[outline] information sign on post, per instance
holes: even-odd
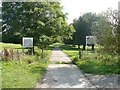
[[[33,46],[33,38],[25,37],[23,37],[23,47],[26,48],[32,48]]]
[[[33,42],[33,38],[27,37],[23,37],[23,41],[22,39],[23,43],[23,48],[24,46],[23,51],[24,53],[24,48],[26,48],[30,49],[30,52],[33,56],[34,51]]]
[[[95,36],[86,36],[86,47],[89,43],[89,45],[95,44]]]
[[[86,56],[87,54],[87,45],[93,45],[93,47],[96,43],[95,36],[86,36]]]

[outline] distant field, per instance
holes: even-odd
[[[0,42],[0,50],[3,50],[5,48],[20,48],[23,47],[19,44],[8,43],[4,43]]]

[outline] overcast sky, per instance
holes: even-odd
[[[77,18],[84,13],[88,12],[101,13],[102,11],[106,11],[109,7],[110,8],[118,9],[118,3],[120,0],[61,0],[61,6],[63,6],[63,11],[64,13],[68,13],[68,18],[67,22],[70,23],[72,23],[73,19]],[[0,1],[1,3],[1,0]]]
[[[77,18],[84,13],[89,12],[102,13],[100,12],[105,11],[109,8],[119,9],[118,8],[118,3],[120,0],[61,0],[61,5],[63,6],[63,10],[64,12],[69,14],[68,17],[68,18],[67,22],[70,23],[74,20],[73,19]]]

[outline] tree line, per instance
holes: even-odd
[[[21,38],[24,37],[33,37],[34,39],[34,45],[36,45],[40,48],[43,49],[47,47],[50,43],[65,41],[63,42],[67,44],[78,45],[78,47],[83,44],[83,49],[85,49],[85,47],[86,39],[85,41],[86,36],[90,36],[91,35],[96,36],[97,40],[97,44],[104,46],[104,51],[109,52],[107,53],[112,53],[117,54],[115,53],[120,52],[120,38],[120,32],[119,28],[118,12],[117,10],[109,9],[107,11],[100,14],[91,13],[91,12],[81,15],[78,19],[74,19],[73,23],[72,23],[68,25],[66,21],[67,16],[68,15],[62,12],[62,7],[59,2],[28,2],[3,2],[2,5],[2,42],[13,43],[22,43]]]
[[[71,23],[75,29],[75,31],[73,35],[72,39],[65,39],[64,42],[65,43],[67,44],[78,45],[78,47],[81,45],[83,45],[83,50],[85,50],[86,40],[86,36],[91,36],[89,35],[96,36],[97,40],[96,38],[97,45],[98,44],[104,47],[104,52],[110,53],[113,54],[117,54],[119,52],[120,54],[120,40],[119,42],[120,35],[118,15],[118,11],[113,9],[110,9],[110,7],[107,11],[99,14],[91,13],[92,12],[85,13],[78,18],[79,19],[74,19],[73,23]]]
[[[72,33],[73,35],[74,30],[72,25],[68,25],[66,21],[66,14],[62,12],[62,7],[59,2],[3,2],[2,5],[2,42],[9,43],[22,43],[21,38],[24,37],[33,37],[34,39],[34,45],[36,45],[43,50],[45,48],[50,44],[59,41],[59,42],[61,41],[65,38],[71,38]],[[70,33],[67,33],[68,32]]]

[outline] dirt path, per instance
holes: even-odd
[[[48,64],[47,71],[44,77],[39,84],[37,84],[36,88],[95,88],[95,87],[87,78],[86,79],[84,75],[75,65],[71,64],[55,64],[55,62],[65,62],[70,63],[71,61],[69,57],[63,52],[58,48],[60,47],[55,47],[51,53],[50,58],[50,59],[53,63],[49,65]]]

